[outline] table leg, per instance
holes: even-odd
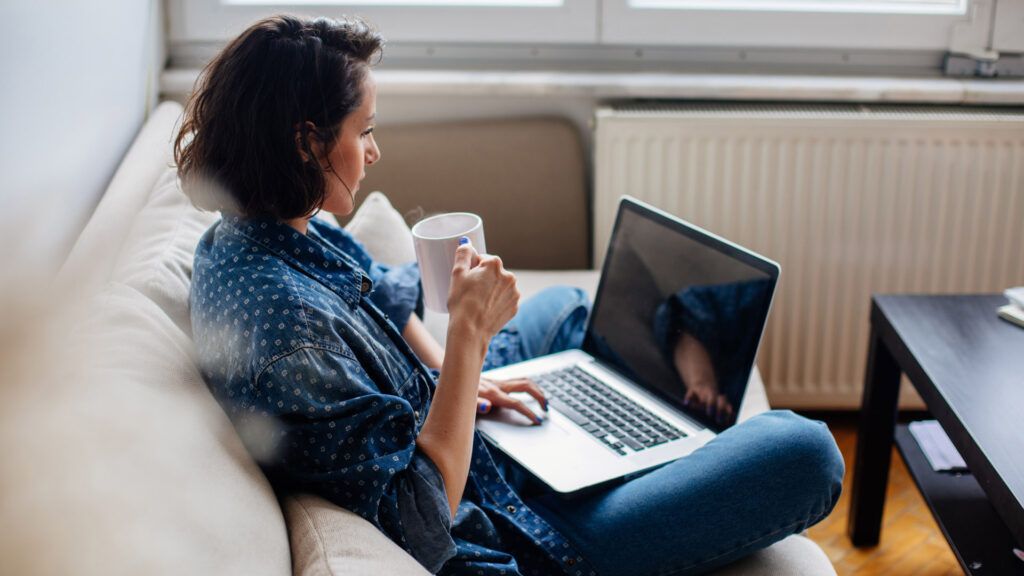
[[[872,323],[870,341],[863,394],[861,415],[854,468],[848,528],[848,533],[854,546],[860,547],[877,545],[879,539],[897,415],[897,405],[901,371],[898,364],[883,341],[876,326]]]

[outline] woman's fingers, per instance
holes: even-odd
[[[491,411],[492,405],[491,401],[485,398],[478,398],[478,413],[483,414],[487,414]]]
[[[492,336],[517,314],[520,297],[513,274],[504,269],[501,259],[495,256],[478,254],[470,244],[464,244],[456,250],[456,262],[452,274],[452,282],[448,296],[449,312],[452,319],[462,317],[463,321]]]
[[[696,399],[696,393],[693,388],[687,388],[684,397],[683,401],[684,405],[690,407],[692,402]]]
[[[526,392],[536,399],[544,411],[548,411],[548,402],[545,395],[538,385],[531,380],[524,378],[499,382],[498,385],[502,391],[507,393],[514,392]]]
[[[453,266],[453,273],[462,274],[478,265],[481,258],[472,245],[468,243],[459,246],[456,251]]]
[[[493,400],[495,406],[514,410],[522,414],[536,424],[541,424],[542,419],[536,414],[523,402],[502,391],[498,391]]]
[[[731,404],[726,396],[723,394],[718,396],[718,421],[723,424],[731,421],[733,413],[733,409]]]

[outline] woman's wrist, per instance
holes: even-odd
[[[463,350],[471,351],[477,355],[482,359],[486,355],[487,349],[491,336],[487,334],[472,324],[453,317],[450,319],[447,332],[445,351],[445,356],[453,350],[452,346],[456,346]]]

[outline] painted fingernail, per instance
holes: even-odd
[[[489,412],[491,406],[490,402],[486,400],[483,400],[478,403],[478,409],[479,413],[485,414]]]
[[[534,416],[534,420],[537,425],[541,424],[543,419],[541,416],[535,414]]]
[[[466,244],[470,242],[469,238],[465,236],[461,236],[459,240],[459,244],[460,246]]]

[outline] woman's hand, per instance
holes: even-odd
[[[678,373],[682,378],[686,390],[683,403],[692,409],[703,412],[720,424],[730,424],[734,415],[734,410],[727,397],[719,392],[717,379],[710,356],[705,346],[696,338],[685,331],[676,343],[673,360]]]
[[[504,270],[499,258],[479,255],[467,242],[457,249],[452,274],[452,281],[448,296],[449,321],[448,334],[439,377],[432,404],[417,438],[417,445],[437,466],[443,478],[452,516],[454,518],[468,478],[475,431],[475,410],[478,398],[474,384],[479,385],[481,372],[489,341],[518,311],[519,294],[513,275]]]
[[[526,378],[522,378],[499,381],[481,377],[477,394],[478,412],[482,414],[490,413],[494,408],[510,408],[522,414],[538,425],[542,423],[542,418],[529,409],[523,401],[509,396],[513,392],[525,392],[534,397],[546,413],[548,409],[548,404],[543,392],[534,382]]]
[[[457,249],[447,303],[450,315],[450,325],[460,326],[489,340],[517,314],[520,297],[514,274],[505,270],[499,256],[479,255],[468,241]]]

